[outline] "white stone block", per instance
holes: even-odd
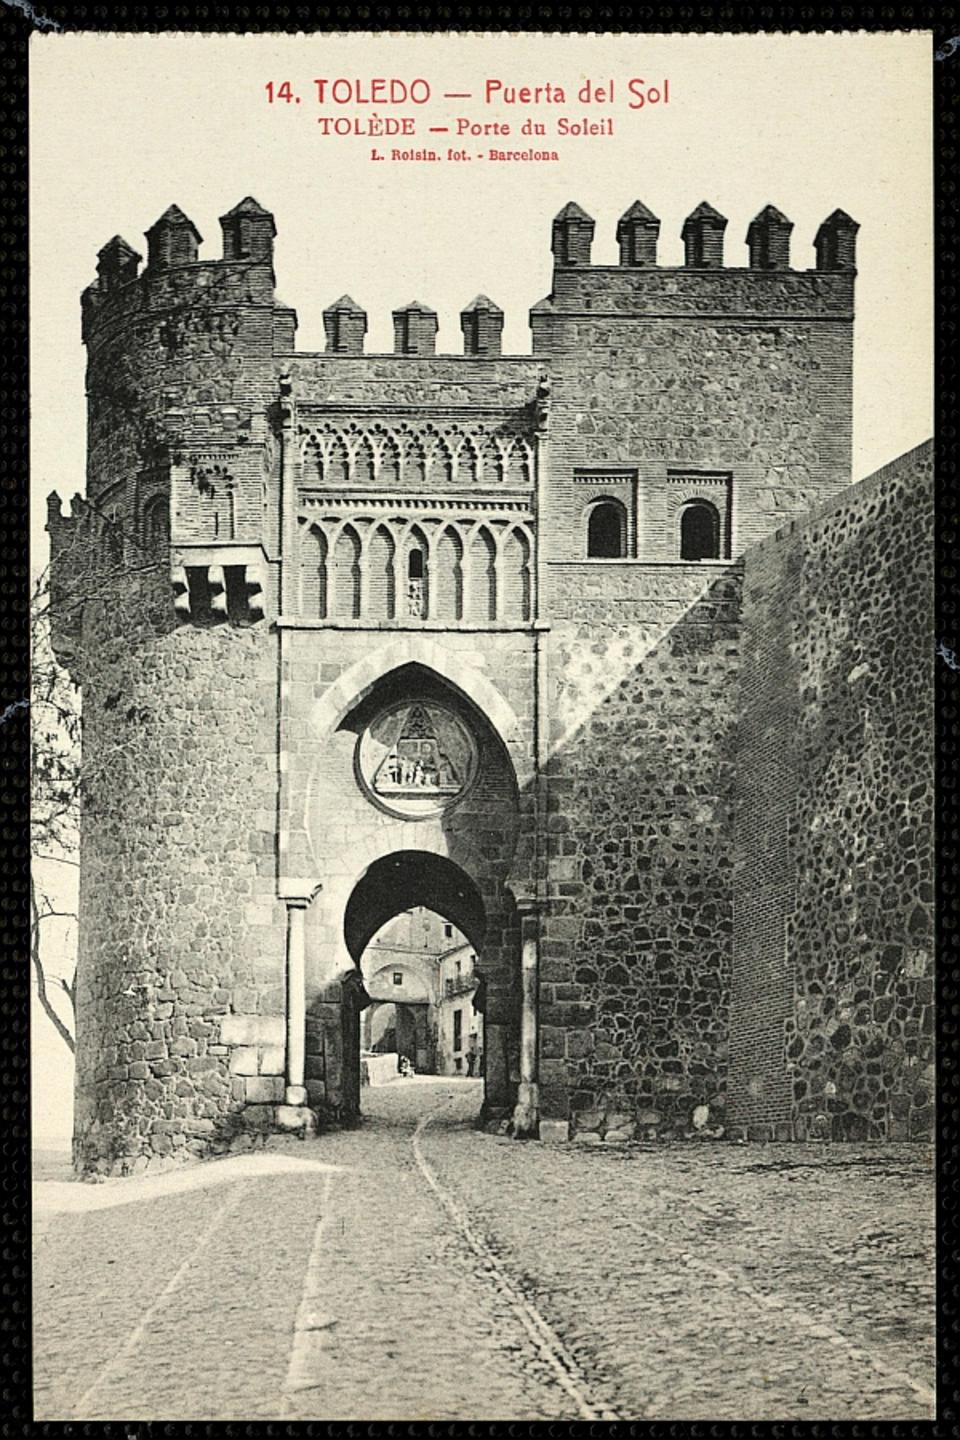
[[[284,1086],[282,1077],[272,1076],[253,1076],[246,1079],[245,1084],[245,1097],[248,1103],[259,1104],[270,1104],[284,1100]]]
[[[257,1041],[257,1024],[259,1017],[251,1015],[240,1015],[232,1014],[223,1017],[221,1021],[220,1034],[221,1043],[232,1046],[248,1045],[255,1045]]]
[[[283,1045],[269,1045],[263,1047],[260,1056],[259,1073],[266,1075],[282,1075],[285,1070],[285,1051]]]
[[[569,1122],[565,1121],[544,1119],[539,1122],[539,1137],[542,1142],[551,1143],[561,1143],[569,1141]]]
[[[234,1049],[231,1054],[229,1065],[230,1073],[245,1076],[253,1076],[258,1074],[258,1052],[255,1047],[241,1046]]]
[[[264,1016],[258,1017],[258,1039],[260,1044],[266,1047],[273,1046],[283,1047],[285,1043],[285,1016]]]
[[[221,1043],[233,1046],[283,1046],[285,1039],[285,1018],[281,1016],[262,1016],[251,1014],[230,1014],[221,1020]]]
[[[277,1106],[275,1114],[275,1123],[279,1129],[290,1131],[301,1131],[306,1134],[313,1134],[316,1130],[316,1118],[313,1111],[305,1106],[281,1104]]]

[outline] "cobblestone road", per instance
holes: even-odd
[[[929,1156],[913,1147],[536,1145],[478,1133],[468,1124],[480,1101],[477,1083],[423,1079],[365,1092],[364,1127],[308,1142],[272,1140],[266,1150],[154,1178],[36,1187],[35,1380],[37,1419],[322,1419],[801,1418],[915,1419],[932,1415],[933,1340],[932,1177]]]

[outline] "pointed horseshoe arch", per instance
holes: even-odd
[[[471,666],[459,664],[439,646],[425,637],[411,636],[397,639],[350,666],[326,691],[313,708],[311,718],[317,734],[322,737],[332,734],[346,715],[379,683],[392,672],[414,663],[434,672],[476,706],[489,722],[509,753],[512,741],[518,732],[519,722],[516,713],[496,686],[484,675]]]

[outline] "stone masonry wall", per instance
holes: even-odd
[[[735,567],[621,565],[554,567],[555,617],[550,643],[549,894],[541,961],[541,1103],[545,1118],[571,1119],[575,1130],[663,1134],[688,1125],[694,1106],[706,1104],[721,1118],[725,1097],[732,905],[733,726],[738,645],[739,577]]]
[[[576,472],[623,468],[634,473],[637,495],[627,502],[636,531],[636,558],[655,561],[679,559],[678,525],[668,497],[693,498],[702,491],[696,475],[730,478],[733,557],[795,514],[807,512],[849,484],[851,443],[852,276],[791,273],[557,268],[551,297],[531,312],[535,350],[552,376],[549,489],[540,522],[540,546],[549,559],[575,559],[586,555],[585,505],[605,492],[577,478]]]
[[[97,659],[86,667],[84,694],[85,805],[82,847],[75,1147],[79,1165],[125,1172],[157,1167],[227,1147],[243,1104],[282,1100],[284,1060],[284,911],[275,901],[276,751],[275,690],[277,641],[264,627],[174,626],[167,572],[160,569],[122,581],[115,594],[86,603],[84,651]]]
[[[769,539],[746,555],[738,776],[736,931],[731,1028],[731,1119],[757,1136],[777,1133],[851,1140],[925,1138],[933,1131],[933,644],[932,453],[926,444],[852,488],[833,505]]]

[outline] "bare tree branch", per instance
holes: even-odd
[[[160,562],[137,534],[116,517],[103,515],[92,502],[84,501],[81,522],[73,530],[72,542],[64,530],[54,546],[55,567],[46,566],[33,578],[30,615],[32,651],[31,694],[32,786],[31,826],[33,854],[37,859],[78,870],[81,803],[109,807],[109,787],[100,783],[130,761],[130,740],[100,745],[94,757],[81,754],[81,695],[74,677],[82,674],[83,613],[89,602],[109,601],[116,596],[118,579],[157,569]],[[73,1054],[75,1036],[49,1000],[48,985],[60,988],[74,1006],[75,976],[55,976],[44,968],[44,921],[77,919],[58,901],[59,881],[50,879],[46,889],[35,873],[30,884],[33,913],[31,948],[40,1004]],[[98,517],[93,525],[87,522],[90,515]]]
[[[40,922],[43,917],[40,912],[33,880],[31,876],[31,900],[32,914],[31,937],[31,957],[34,968],[39,1002],[44,1012],[72,1054],[76,1053],[74,1036],[54,1007],[47,993],[47,985],[40,945]],[[61,985],[73,1005],[73,988],[61,977]]]

